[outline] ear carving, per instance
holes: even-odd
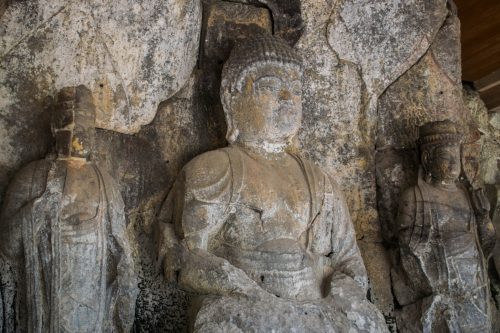
[[[421,158],[421,162],[424,168],[427,169],[427,167],[429,164],[431,160],[429,152],[426,150],[425,149],[422,153]]]

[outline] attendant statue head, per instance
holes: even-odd
[[[426,181],[431,181],[441,183],[453,183],[458,179],[460,172],[460,146],[464,137],[459,131],[456,124],[449,120],[430,122],[425,124],[419,128],[419,136],[418,143],[420,151],[421,164],[425,173],[425,177]]]
[[[221,98],[227,122],[228,129],[226,137],[229,143],[237,142],[263,148],[285,147],[299,130],[302,118],[301,93],[302,64],[300,56],[288,45],[282,40],[275,37],[262,35],[244,40],[236,44],[223,68],[221,87]]]
[[[58,158],[70,158],[72,157],[88,159],[94,147],[95,127],[95,108],[90,90],[81,84],[79,87],[66,87],[60,90],[57,96],[56,105],[52,117],[51,125],[53,134],[56,140],[56,147]]]

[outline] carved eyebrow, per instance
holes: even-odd
[[[276,80],[281,82],[282,81],[279,77],[273,76],[263,76],[258,78],[253,82],[255,83],[261,80]]]

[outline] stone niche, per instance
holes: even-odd
[[[21,1],[0,1],[0,135],[0,202],[10,181],[21,167],[52,152],[54,144],[50,130],[50,116],[57,91],[66,86],[86,85],[91,91],[96,108],[96,139],[93,160],[115,180],[123,198],[129,240],[139,286],[133,332],[181,332],[187,329],[187,295],[174,283],[166,283],[157,265],[155,220],[161,205],[181,168],[194,157],[204,152],[226,146],[226,127],[219,95],[221,70],[235,41],[259,33],[273,34],[284,38],[304,59],[302,127],[295,144],[297,151],[332,174],[345,196],[369,278],[368,297],[384,315],[390,331],[395,332],[398,307],[392,294],[391,277],[394,237],[391,233],[400,193],[414,181],[418,165],[415,143],[418,126],[429,121],[451,119],[463,125],[467,132],[470,148],[465,159],[468,172],[478,183],[486,179],[489,197],[497,201],[498,175],[494,152],[498,149],[498,115],[483,115],[476,97],[462,91],[460,63],[460,26],[452,0],[394,2],[389,0],[302,0],[280,1],[249,0],[227,1],[218,0],[64,1],[31,0]],[[477,124],[487,136],[477,142]],[[0,332],[3,318],[8,312],[0,310]]]

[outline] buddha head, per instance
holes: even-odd
[[[460,150],[460,146],[464,137],[459,131],[456,124],[449,120],[429,122],[419,128],[419,136],[418,143],[420,150],[421,163],[426,175],[426,180],[430,181],[431,179],[438,182],[453,182],[458,179],[461,167],[460,162],[461,155]]]
[[[60,90],[57,96],[56,105],[52,115],[51,128],[56,141],[56,150],[59,158],[66,158],[75,157],[88,159],[93,150],[95,133],[95,108],[90,90],[81,84],[79,87],[66,87]]]
[[[258,36],[241,41],[233,49],[229,58],[223,67],[221,87],[221,97],[228,128],[226,137],[229,143],[237,142],[260,146],[274,146],[287,145],[299,130],[302,117],[302,107],[301,103],[302,87],[301,83],[302,73],[302,64],[301,59],[292,48],[280,39],[270,36]]]

